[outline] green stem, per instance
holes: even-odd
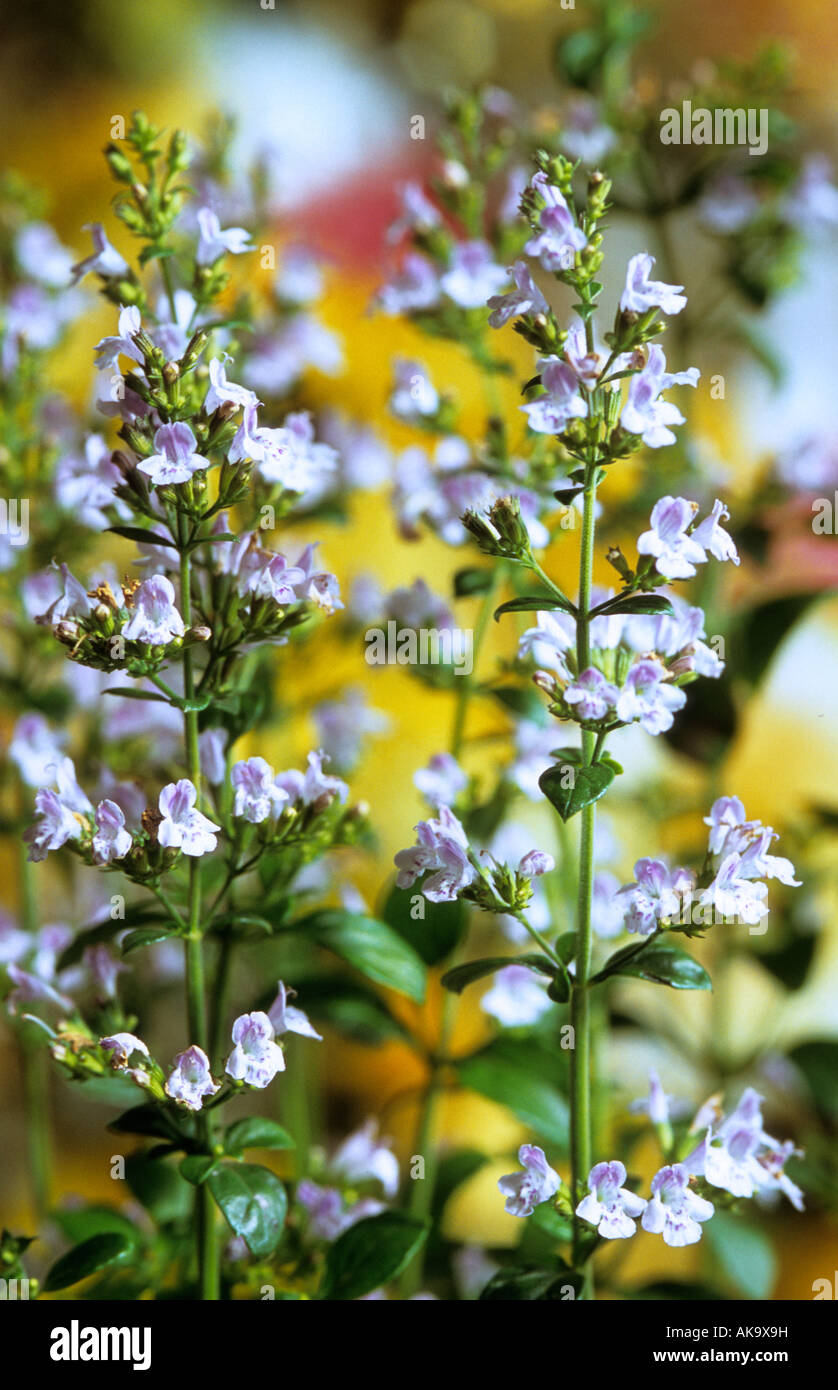
[[[571,990],[570,1013],[574,1044],[570,1061],[571,1104],[570,1109],[571,1146],[571,1183],[574,1205],[581,1199],[583,1185],[591,1166],[591,1054],[589,985],[592,951],[591,907],[594,865],[595,802],[582,809],[578,878],[576,967]],[[595,526],[595,467],[589,464],[586,470],[581,548],[577,630],[577,660],[580,673],[590,665],[589,622]],[[592,731],[582,730],[583,761],[588,765],[593,759],[596,740]],[[574,1258],[578,1255],[581,1232],[579,1219],[574,1216]]]
[[[185,943],[187,1010],[191,1042],[207,1052],[209,1045],[202,923],[201,857],[191,857],[189,866],[188,929]],[[203,1184],[196,1191],[196,1239],[200,1292],[203,1301],[217,1301],[219,1297],[219,1252],[215,1226],[215,1213],[212,1196],[207,1185]],[[196,710],[189,709],[184,712],[187,773],[196,788],[200,802],[201,776],[198,737],[198,719]],[[189,553],[184,549],[181,553],[181,603],[184,622],[187,627],[191,624],[191,574]],[[191,649],[183,651],[184,695],[187,700],[194,699],[194,674]],[[206,1151],[212,1151],[212,1118],[205,1110],[198,1117],[199,1138]]]
[[[18,1037],[18,1044],[27,1128],[28,1166],[34,1216],[39,1226],[49,1208],[52,1160],[50,1131],[48,1054],[42,1044],[44,1039],[28,1036],[36,1030],[25,1023]],[[38,919],[32,867],[27,857],[26,847],[21,839],[19,846],[20,919],[22,928],[33,937],[37,929]],[[21,785],[20,796],[22,813],[24,808],[24,791]]]

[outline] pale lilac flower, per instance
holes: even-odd
[[[60,956],[73,938],[73,930],[66,923],[53,923],[45,926],[38,931],[35,936],[36,949],[32,960],[32,970],[40,979],[53,980],[56,976],[56,968]]]
[[[698,368],[690,368],[680,373],[667,373],[664,350],[656,343],[649,347],[647,362],[641,371],[630,378],[627,400],[620,415],[620,423],[628,433],[640,435],[649,448],[658,448],[676,442],[676,437],[670,426],[684,424],[685,419],[678,407],[662,399],[660,394],[674,385],[696,386],[699,376]]]
[[[221,829],[196,809],[197,791],[192,782],[187,779],[181,779],[164,787],[159,794],[158,807],[162,817],[157,832],[159,843],[166,848],[178,848],[186,855],[196,857],[216,850],[216,835]]]
[[[118,322],[117,335],[104,337],[94,348],[97,369],[102,370],[115,367],[118,363],[120,356],[124,356],[139,364],[144,364],[144,355],[134,341],[134,336],[140,332],[142,326],[139,308],[133,306],[121,307]]]
[[[613,145],[616,138],[614,132],[602,119],[599,107],[595,101],[581,96],[568,104],[559,137],[560,144],[572,160],[580,160],[588,166],[596,166]]]
[[[426,370],[420,363],[405,358],[396,358],[394,362],[395,386],[389,400],[389,408],[396,417],[406,422],[434,416],[439,408],[440,398]]]
[[[280,980],[278,984],[278,994],[268,1012],[268,1017],[276,1035],[281,1036],[289,1032],[317,1040],[322,1040],[322,1036],[317,1032],[304,1011],[288,1003],[289,997],[296,997],[296,991],[288,987]]]
[[[657,1072],[653,1067],[649,1072],[649,1096],[631,1102],[628,1108],[631,1113],[647,1113],[651,1122],[654,1126],[662,1126],[669,1123],[671,1098],[664,1091]]]
[[[494,261],[491,248],[487,242],[477,239],[455,245],[449,267],[440,277],[440,287],[458,306],[465,308],[478,308],[485,305],[507,280],[507,271]]]
[[[15,988],[6,996],[5,1003],[9,1013],[13,1015],[17,1014],[21,1005],[47,1003],[63,1011],[74,1011],[73,1001],[66,995],[61,993],[46,981],[23,970],[12,962],[7,967],[7,973]]]
[[[800,886],[801,882],[794,877],[794,868],[789,859],[781,856],[775,856],[767,853],[768,846],[779,836],[772,828],[762,826],[760,822],[755,822],[746,827],[751,832],[752,837],[741,853],[739,873],[745,879],[764,878],[775,878],[787,886]]]
[[[344,1196],[338,1189],[322,1186],[309,1179],[303,1179],[297,1186],[295,1194],[296,1200],[308,1213],[308,1234],[318,1240],[332,1241],[360,1220],[379,1214],[385,1210],[384,1204],[371,1197],[362,1198],[347,1208]]]
[[[573,619],[567,615],[547,610],[537,613],[537,626],[526,630],[519,639],[518,654],[520,658],[530,655],[539,668],[551,671],[567,680],[572,679],[565,660],[565,653],[575,645],[575,624]]]
[[[349,488],[369,489],[378,487],[387,481],[391,474],[391,456],[386,443],[372,427],[363,422],[349,418],[340,411],[329,409],[320,414],[318,428],[321,439],[337,451],[341,477]]]
[[[112,460],[112,452],[101,435],[91,434],[85,439],[82,451],[66,454],[57,462],[54,482],[56,499],[65,511],[72,512],[80,523],[93,529],[102,530],[110,525],[109,511],[113,510],[123,521],[131,515],[130,508],[115,495],[114,488],[124,482],[122,475]]]
[[[127,1066],[131,1056],[135,1051],[150,1059],[150,1053],[145,1043],[137,1036],[129,1032],[120,1032],[99,1039],[99,1045],[111,1055],[111,1060],[116,1067],[123,1068]]]
[[[257,756],[234,764],[232,768],[231,779],[235,794],[233,810],[234,816],[241,817],[254,824],[259,824],[271,817],[277,817],[289,799],[288,793],[274,783],[274,769],[262,758]]]
[[[238,408],[256,407],[261,403],[254,392],[227,379],[225,362],[221,358],[213,357],[208,365],[210,384],[204,400],[204,410],[208,415],[214,413],[222,404]]]
[[[196,253],[196,263],[200,266],[211,265],[221,257],[225,252],[237,255],[254,249],[249,240],[250,234],[245,227],[232,227],[222,231],[217,214],[207,206],[197,211],[197,220],[199,231],[199,241]]]
[[[735,565],[739,565],[740,561],[735,545],[731,537],[720,525],[720,521],[729,518],[729,509],[717,498],[711,514],[696,526],[691,539],[720,561],[732,560]]]
[[[35,615],[35,622],[41,625],[53,626],[60,621],[87,617],[92,610],[93,605],[84,587],[72,574],[66,564],[62,563],[58,566],[53,565],[60,575],[60,592],[45,611]]]
[[[285,1061],[282,1049],[275,1041],[274,1027],[269,1017],[264,1012],[256,1011],[239,1017],[234,1022],[232,1032],[234,1047],[227,1060],[225,1070],[233,1079],[261,1089],[266,1087],[278,1072],[285,1070]]]
[[[524,1144],[519,1149],[518,1158],[524,1170],[503,1176],[498,1181],[498,1188],[505,1197],[505,1211],[509,1214],[522,1218],[530,1216],[536,1207],[554,1196],[560,1185],[559,1175],[548,1165],[544,1151],[538,1146]]]
[[[399,1168],[398,1161],[391,1148],[392,1140],[379,1138],[377,1120],[371,1118],[340,1145],[330,1160],[330,1170],[352,1185],[372,1179],[380,1183],[386,1197],[391,1198],[397,1194],[399,1183]]]
[[[343,362],[343,355],[339,339],[312,314],[307,312],[298,312],[278,326],[271,325],[271,331],[256,332],[247,360],[247,374],[256,389],[272,396],[285,396],[307,367],[313,367],[325,374],[332,375],[339,370]]]
[[[661,922],[670,920],[678,915],[682,905],[683,895],[691,891],[693,886],[693,876],[683,868],[670,869],[660,860],[641,858],[634,865],[635,881],[621,888],[618,894],[623,906],[625,928],[631,932],[636,932],[643,936],[649,935]]]
[[[324,484],[335,474],[338,462],[337,452],[331,446],[316,440],[310,411],[297,411],[286,416],[283,426],[278,429],[255,428],[255,412],[251,420],[246,411],[246,421],[237,433],[230,451],[231,460],[246,456],[252,458],[261,477],[267,482],[281,485],[283,489],[310,497],[324,488]]]
[[[706,562],[706,555],[703,547],[694,536],[687,534],[687,529],[693,524],[697,508],[694,504],[683,498],[666,495],[656,503],[651,514],[651,529],[641,534],[637,542],[638,554],[654,556],[657,571],[666,577],[682,579],[692,577],[696,574],[695,565]]]
[[[545,394],[519,408],[527,415],[530,428],[538,433],[557,434],[562,432],[570,420],[576,418],[586,418],[588,414],[588,404],[579,392],[579,382],[572,368],[557,357],[539,359],[538,365]]]
[[[15,238],[15,254],[20,267],[28,276],[54,289],[61,289],[69,283],[73,269],[73,255],[60,241],[54,229],[48,223],[32,220],[19,229]]]
[[[221,729],[210,728],[203,731],[199,736],[199,751],[201,771],[206,780],[213,786],[218,786],[223,782],[225,775],[225,754],[228,737],[227,732]]]
[[[700,1224],[710,1219],[714,1213],[714,1206],[689,1188],[689,1172],[683,1164],[676,1164],[661,1168],[651,1182],[652,1197],[643,1213],[641,1223],[644,1230],[654,1234],[663,1234],[664,1243],[672,1247],[692,1245],[701,1239]]]
[[[23,840],[29,847],[28,859],[33,862],[39,862],[46,858],[48,852],[56,850],[71,840],[79,840],[84,827],[81,819],[54,790],[43,788],[37,792],[35,800],[36,811],[39,818],[34,825],[23,831]]]
[[[398,242],[406,231],[427,231],[438,227],[442,221],[440,212],[426,195],[421,185],[415,181],[408,181],[398,186],[397,191],[401,206],[401,215],[388,227],[387,238],[390,243]]]
[[[622,1239],[631,1237],[636,1232],[636,1219],[644,1213],[647,1205],[646,1200],[636,1195],[623,1186],[627,1176],[623,1162],[615,1161],[597,1163],[591,1170],[588,1181],[589,1193],[576,1207],[577,1216],[597,1227],[599,1235],[607,1239]]]
[[[188,344],[197,306],[194,298],[186,289],[177,289],[174,293],[175,318],[170,320],[171,311],[168,296],[164,295],[159,298],[157,304],[157,324],[149,330],[149,336],[170,361],[182,356]]]
[[[744,827],[746,823],[745,807],[738,797],[721,797],[714,802],[709,816],[704,818],[704,824],[710,826],[709,849],[712,854],[719,854],[722,850],[729,832]]]
[[[71,267],[72,283],[76,283],[89,273],[94,272],[105,278],[121,277],[129,274],[129,265],[111,244],[105,234],[102,224],[92,223],[85,226],[84,230],[90,231],[95,253]]]
[[[130,829],[140,828],[142,813],[146,809],[147,799],[144,791],[138,783],[132,780],[119,781],[109,769],[103,768],[99,783],[99,796],[101,800],[108,799],[115,803],[124,816],[126,826]]]
[[[747,1087],[735,1108],[715,1129],[711,1123],[703,1140],[684,1161],[685,1167],[702,1176],[712,1185],[728,1191],[736,1197],[747,1198],[766,1192],[783,1191],[796,1209],[803,1210],[802,1192],[783,1171],[786,1159],[798,1152],[791,1141],[781,1144],[765,1132],[761,1108],[762,1098],[753,1088]]]
[[[170,580],[164,575],[155,575],[141,583],[134,597],[130,619],[121,632],[126,640],[153,645],[167,645],[176,638],[184,636],[185,628],[183,620],[175,605],[175,592]]]
[[[100,1002],[116,999],[118,976],[131,968],[113,956],[107,945],[99,944],[85,948],[83,955],[83,963],[89,972]]]
[[[274,278],[274,289],[278,297],[285,303],[300,305],[319,299],[323,291],[323,264],[305,245],[294,245],[284,249],[281,263]]]
[[[669,729],[674,721],[674,712],[682,708],[687,701],[684,691],[667,683],[667,669],[658,660],[640,660],[631,666],[618,699],[616,709],[618,717],[626,723],[638,720],[647,733],[656,735]]]
[[[831,180],[831,167],[829,159],[821,153],[814,153],[805,160],[800,175],[785,199],[785,212],[788,220],[808,233],[833,228],[838,224],[838,191]]]
[[[191,1111],[201,1111],[204,1097],[214,1095],[220,1088],[220,1084],[213,1081],[208,1056],[198,1045],[192,1045],[175,1057],[173,1068],[165,1084],[165,1092],[170,1098],[187,1106]]]
[[[196,438],[190,426],[184,422],[159,426],[154,436],[154,454],[137,462],[138,469],[147,475],[155,485],[162,486],[187,482],[196,471],[210,467],[210,460],[196,452]]]
[[[527,242],[525,248],[528,255],[538,258],[545,269],[555,273],[572,268],[574,253],[583,249],[587,244],[587,238],[582,230],[576,224],[566,201],[559,189],[548,183],[546,174],[539,172],[532,177],[531,186],[545,201],[545,206],[540,212],[538,219],[540,231]]]
[[[555,867],[555,860],[552,855],[545,852],[533,849],[522,856],[517,867],[517,874],[522,878],[531,879],[552,871]]]
[[[18,928],[14,919],[2,909],[0,909],[0,965],[15,963],[28,953],[32,943],[31,934]]]
[[[688,299],[681,292],[684,287],[649,280],[650,273],[655,262],[653,257],[647,253],[638,253],[631,258],[628,265],[625,286],[620,302],[620,310],[643,314],[651,308],[660,308],[664,313],[673,315],[682,311]]]
[[[759,199],[745,179],[728,171],[713,179],[698,202],[696,210],[701,221],[713,230],[726,235],[738,232],[750,222],[759,210],[760,204]]]
[[[507,271],[507,275],[513,279],[516,288],[503,294],[491,296],[488,301],[488,307],[492,310],[488,320],[491,327],[500,328],[516,315],[535,314],[547,314],[550,308],[543,294],[533,280],[526,262],[518,259]]]
[[[742,857],[737,853],[731,853],[724,858],[713,881],[701,895],[700,902],[702,906],[710,906],[721,918],[733,918],[741,923],[753,925],[759,922],[769,912],[765,902],[768,890],[766,884],[743,877],[741,871]]]
[[[411,252],[404,257],[400,273],[380,288],[374,300],[382,312],[389,316],[397,316],[403,313],[430,308],[437,303],[439,296],[439,279],[434,265],[424,256]]]
[[[315,750],[307,754],[307,767],[305,773],[292,769],[278,774],[275,780],[276,786],[287,793],[292,800],[300,801],[307,806],[313,806],[322,801],[327,804],[336,798],[342,803],[346,800],[349,790],[347,784],[338,778],[327,775],[323,770],[323,763],[328,760],[322,750]]]
[[[44,717],[37,713],[28,713],[20,717],[14,727],[8,749],[8,756],[18,769],[22,780],[28,786],[38,788],[46,786],[54,780],[55,768],[63,756],[61,749],[66,740],[66,735],[50,729]]]
[[[576,318],[568,328],[563,350],[566,359],[580,384],[591,390],[597,386],[602,365],[602,353],[596,350],[589,350],[585,328],[581,319]],[[626,361],[625,356],[621,354],[612,365],[612,371],[618,371]]]
[[[582,720],[602,720],[613,710],[617,703],[620,693],[616,686],[609,682],[597,668],[588,667],[564,689],[563,698],[568,704],[575,705],[577,716]]]
[[[553,1006],[545,990],[532,970],[524,966],[513,964],[498,971],[491,989],[481,999],[480,1006],[483,1011],[493,1017],[505,1027],[521,1027],[533,1024]]]
[[[334,766],[343,771],[351,770],[360,758],[366,737],[384,732],[390,725],[389,719],[380,711],[370,707],[364,689],[350,686],[339,699],[321,702],[312,708],[312,716],[317,729],[318,742],[323,752]]]
[[[431,805],[438,807],[443,804],[452,804],[468,784],[468,777],[454,757],[449,752],[432,755],[427,767],[417,770],[414,774],[413,781],[415,786]]]
[[[296,561],[296,571],[302,576],[294,581],[296,594],[299,599],[313,602],[320,610],[330,615],[344,607],[339,595],[339,582],[336,576],[330,572],[315,569],[315,554],[319,541],[305,547]]]
[[[460,890],[470,884],[476,875],[469,858],[466,834],[460,822],[447,805],[440,805],[438,818],[416,824],[417,842],[413,847],[398,852],[394,858],[398,873],[396,881],[399,888],[406,889],[412,886],[418,878],[430,870],[435,871],[423,882],[422,893],[431,902],[455,901]]]
[[[96,864],[105,864],[124,858],[129,852],[132,846],[132,837],[125,827],[125,817],[121,808],[113,800],[105,799],[98,804],[95,813],[96,828],[92,841],[93,859]]]

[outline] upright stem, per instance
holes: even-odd
[[[191,857],[189,869],[188,930],[185,941],[187,1005],[190,1040],[207,1052],[209,1045],[206,988],[202,932],[201,857]],[[219,1297],[219,1256],[212,1196],[206,1184],[201,1184],[196,1192],[196,1238],[200,1289],[202,1300],[217,1301]],[[197,711],[188,708],[184,713],[186,754],[188,774],[200,797],[201,783]],[[181,606],[185,627],[191,625],[191,572],[189,552],[181,551]],[[194,675],[191,650],[187,647],[183,652],[184,695],[187,702],[195,698]],[[199,1137],[209,1152],[212,1142],[212,1121],[210,1112],[202,1111],[198,1119]]]
[[[591,1166],[591,1059],[589,983],[592,949],[591,911],[594,858],[595,804],[589,803],[581,812],[578,885],[576,969],[571,988],[570,1015],[574,1042],[570,1062],[571,1092],[570,1116],[571,1138],[571,1183],[574,1205],[581,1199],[583,1184]],[[589,464],[586,470],[581,548],[577,632],[577,660],[580,673],[590,665],[589,613],[591,596],[595,523],[595,465]],[[592,731],[582,730],[582,749],[584,764],[593,761],[596,740]],[[580,1227],[578,1219],[574,1217],[574,1255],[578,1253]]]
[[[30,1025],[25,1023],[17,1035],[27,1129],[29,1179],[34,1216],[39,1225],[49,1208],[51,1168],[48,1055],[41,1036],[34,1042],[29,1035],[36,1030]],[[19,904],[21,927],[33,937],[37,927],[37,915],[32,868],[27,858],[26,848],[21,839],[19,867],[20,900]]]

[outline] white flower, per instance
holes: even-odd
[[[555,1195],[560,1185],[559,1175],[548,1165],[544,1151],[538,1146],[523,1144],[519,1150],[518,1157],[524,1171],[503,1176],[498,1181],[498,1189],[506,1197],[505,1212],[521,1218],[531,1215],[535,1208]]]
[[[98,804],[95,812],[96,830],[93,837],[92,846],[94,862],[104,864],[124,858],[132,848],[132,836],[125,827],[125,817],[121,808],[113,800],[105,799]]]
[[[220,1085],[212,1080],[209,1060],[205,1052],[196,1045],[192,1045],[176,1056],[173,1068],[165,1084],[165,1091],[167,1095],[194,1111],[201,1110],[204,1097],[213,1095],[220,1089]]]
[[[589,1176],[589,1194],[577,1206],[575,1214],[596,1227],[601,1237],[609,1239],[623,1239],[634,1235],[636,1230],[636,1219],[646,1210],[646,1200],[634,1194],[623,1186],[627,1175],[625,1165],[619,1161],[597,1163],[592,1169]]]
[[[234,1047],[227,1060],[225,1070],[233,1079],[261,1089],[267,1086],[277,1073],[285,1069],[285,1061],[282,1049],[275,1041],[274,1028],[269,1017],[264,1012],[256,1011],[239,1017],[235,1020],[232,1031]]]
[[[175,592],[171,581],[164,575],[155,575],[141,583],[134,597],[130,619],[121,632],[126,640],[155,645],[166,645],[184,634],[185,628],[183,620],[175,605]]]
[[[692,1245],[701,1239],[701,1225],[714,1215],[713,1204],[692,1191],[689,1186],[689,1172],[683,1164],[662,1167],[653,1178],[651,1188],[652,1196],[643,1213],[641,1224],[645,1231],[663,1235],[664,1242],[671,1247]]]
[[[196,809],[197,791],[192,782],[187,779],[182,779],[175,783],[169,784],[160,791],[158,805],[162,818],[157,831],[159,843],[166,848],[179,848],[185,855],[197,857],[216,849],[216,835],[221,829]]]
[[[287,1002],[288,998],[297,995],[295,991],[285,986],[283,982],[279,980],[277,997],[268,1012],[268,1016],[277,1036],[290,1032],[321,1041],[322,1037],[314,1028],[305,1012]]]
[[[495,1018],[505,1027],[520,1027],[535,1023],[552,1005],[543,985],[539,984],[537,976],[526,966],[513,964],[498,971],[493,986],[481,999],[480,1006],[483,1011]]]

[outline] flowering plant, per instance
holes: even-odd
[[[653,113],[627,88],[623,60],[635,39],[600,5],[598,42],[559,45],[560,76],[577,92],[559,117],[527,112],[494,88],[450,98],[433,179],[405,185],[387,244],[394,263],[371,309],[409,322],[416,341],[458,348],[486,396],[478,439],[455,392],[419,357],[396,357],[388,405],[398,429],[416,434],[396,458],[366,424],[308,408],[305,371],[336,372],[342,347],[314,312],[323,279],[317,259],[293,244],[274,263],[264,169],[234,187],[223,124],[206,150],[138,114],[108,150],[120,247],[94,222],[91,254],[76,261],[18,193],[2,336],[4,417],[17,492],[39,500],[34,546],[0,545],[11,620],[8,686],[17,715],[5,769],[21,851],[21,921],[0,920],[6,1011],[24,1061],[36,1209],[51,1211],[44,1058],[84,1095],[113,1105],[109,1130],[139,1146],[114,1161],[135,1202],[51,1210],[67,1247],[44,1273],[46,1293],[88,1285],[92,1297],[235,1297],[566,1299],[625,1293],[616,1253],[632,1238],[720,1251],[749,1222],[742,1205],[804,1207],[802,1151],[776,1124],[777,1094],[756,1064],[695,1066],[683,1100],[671,1095],[660,1051],[683,1040],[691,993],[708,996],[737,934],[762,935],[770,908],[792,904],[804,878],[718,772],[658,786],[643,768],[679,740],[705,689],[726,690],[725,607],[715,590],[752,555],[735,499],[703,473],[686,405],[702,391],[690,276],[673,275],[665,219],[689,204],[728,248],[722,275],[754,311],[791,279],[802,237],[801,205],[834,222],[834,191],[822,167],[792,156],[744,181],[716,152],[698,170],[648,137]],[[272,722],[296,727],[287,677],[329,639],[357,652],[364,633],[366,663],[407,666],[431,712],[452,704],[451,729],[413,779],[427,810],[371,908],[351,872],[376,849],[376,812],[350,790],[367,739],[388,727],[358,683],[306,702],[318,735],[280,771],[268,742]],[[351,518],[351,493],[387,482],[402,552],[425,534],[470,554],[447,593],[408,575],[388,592],[362,571],[349,589],[320,560],[312,526]],[[381,1115],[336,1138],[321,1121],[318,1058],[334,1037],[407,1049],[420,1080],[408,1093],[413,1134],[396,1146]],[[40,387],[40,372],[95,283],[112,319],[96,346],[98,429],[84,430]],[[464,1090],[510,1110],[527,1132],[515,1172],[481,1132],[447,1151],[438,1136],[443,1099]],[[652,1050],[647,1089],[623,1119],[609,1092],[612,1057],[628,1017],[640,1016]],[[449,1203],[487,1169],[504,1241],[451,1231]],[[36,891],[53,862],[67,877],[80,927],[41,921]],[[608,223],[623,209],[649,217],[655,238],[612,252]],[[459,1045],[459,998],[481,981],[479,1044]],[[3,1234],[0,1251],[11,1271],[27,1269],[29,1237]],[[775,89],[758,64],[728,77],[744,91]],[[621,849],[607,843],[625,806],[638,825]],[[741,303],[729,331],[759,349]],[[456,625],[456,604],[479,604],[474,630]],[[118,545],[120,568],[87,552]],[[632,842],[633,874],[611,872]],[[512,752],[500,762],[484,755],[489,740]],[[661,825],[668,796],[682,828]],[[477,708],[506,722],[477,729]],[[491,637],[505,646],[488,674]],[[645,1000],[670,991],[672,1011]]]

